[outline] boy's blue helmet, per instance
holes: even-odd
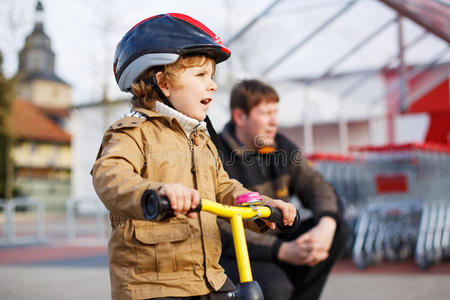
[[[170,64],[176,61],[180,56],[200,54],[206,55],[214,59],[217,64],[229,58],[230,52],[223,44],[223,42],[213,32],[200,22],[184,14],[171,13],[154,16],[144,20],[135,25],[132,29],[128,31],[119,43],[116,49],[113,67],[115,77],[121,91],[130,91],[132,83],[147,69],[154,66]]]

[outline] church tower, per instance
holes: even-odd
[[[51,42],[44,30],[44,9],[41,1],[38,1],[35,10],[35,22],[33,31],[26,38],[25,44],[19,55],[19,66],[17,75],[18,79],[18,87],[17,94],[19,98],[31,102],[40,107],[46,108],[67,109],[71,104],[71,87],[55,73],[55,55],[51,47]]]

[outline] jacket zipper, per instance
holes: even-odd
[[[191,140],[190,140],[188,136],[187,138],[191,152],[191,172],[193,175],[194,184],[194,188],[196,189],[198,188],[198,184],[196,174],[195,158],[194,151],[194,144],[196,145],[198,144]],[[197,134],[197,128],[195,128],[193,132],[193,138],[195,141],[195,137]]]
[[[194,184],[194,188],[196,189],[198,188],[197,183],[196,171],[195,166],[194,145],[198,146],[197,140],[198,136],[198,130],[196,127],[193,132],[193,141],[191,141],[188,137],[189,146],[191,150],[191,156],[192,164],[191,173],[193,174]],[[204,240],[202,221],[200,215],[200,211],[198,214],[199,227],[200,225],[201,238],[203,253],[203,264],[205,281],[214,289],[214,283],[209,281],[209,280],[206,273],[207,269],[206,254],[206,246]]]
[[[191,140],[188,139],[188,141],[191,153],[191,173],[193,174],[194,188],[197,189],[198,187],[196,173],[195,163],[194,146]]]
[[[195,165],[194,145],[194,144],[186,134],[185,132],[177,122],[176,121],[175,126],[178,130],[186,139],[188,143],[191,154],[191,173],[193,174],[194,188],[195,189],[197,189],[198,188],[197,183]],[[195,135],[197,131],[197,129],[195,129]]]
[[[194,144],[194,143],[185,133],[183,129],[178,126],[176,126],[178,129],[183,135],[187,140],[191,153],[191,172],[193,176],[194,185],[194,189],[198,189],[197,182],[196,172],[195,165]],[[206,259],[206,249],[205,244],[203,238],[204,237],[203,232],[202,221],[200,215],[200,211],[198,214],[198,218],[200,230],[201,239],[203,254],[203,264],[205,281],[214,288],[213,283],[209,281],[206,275],[207,266]],[[198,130],[196,127],[193,132],[194,138],[195,140],[195,136],[198,134]]]

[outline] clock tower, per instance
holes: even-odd
[[[51,47],[51,41],[45,32],[43,23],[44,15],[44,9],[41,1],[38,1],[35,10],[35,22],[33,31],[27,36],[24,46],[19,54],[19,65],[17,77],[18,79],[18,87],[17,92],[18,98],[31,102],[40,107],[46,108],[67,109],[71,104],[71,87],[55,73],[55,54]]]

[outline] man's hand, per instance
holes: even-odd
[[[329,254],[328,252],[331,247],[336,229],[336,221],[330,217],[322,217],[317,225],[305,233],[299,236],[296,240],[288,242],[283,242],[280,247],[278,254],[278,259],[293,265],[303,265],[314,266],[327,258]]]
[[[280,200],[271,200],[267,202],[266,201],[265,205],[280,209],[283,217],[283,225],[288,226],[292,226],[293,223],[297,214],[297,210],[296,210],[295,206],[290,203]],[[274,222],[269,222],[271,221],[263,220],[266,222],[267,226],[273,230],[275,230],[276,226]]]

